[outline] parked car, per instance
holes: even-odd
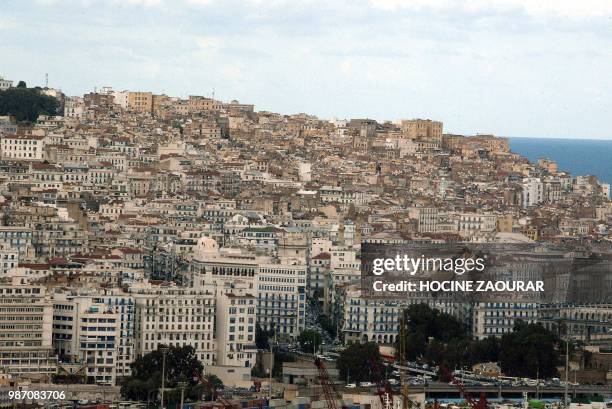
[[[346,385],[346,388],[348,388],[352,389],[357,387],[355,383],[350,383]]]
[[[372,387],[375,385],[371,382],[367,381],[360,383],[360,387]]]

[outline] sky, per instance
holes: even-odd
[[[444,132],[465,134],[488,133],[506,136],[612,139],[612,0],[242,0],[50,0],[26,1],[4,0],[0,9],[0,76],[32,85],[44,85],[45,72],[49,74],[49,86],[62,89],[67,95],[81,95],[103,85],[119,90],[150,91],[174,96],[203,95],[255,104],[256,109],[290,114],[304,112],[324,118],[373,118],[381,121],[408,118],[428,118],[444,121]]]

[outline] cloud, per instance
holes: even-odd
[[[196,44],[200,49],[212,51],[216,50],[220,47],[221,43],[220,38],[211,36],[197,36],[194,40]]]
[[[584,0],[580,1],[572,0],[408,0],[370,0],[370,5],[376,8],[387,10],[407,9],[412,10],[424,10],[473,13],[478,12],[496,12],[500,13],[517,12],[522,12],[533,17],[542,18],[567,18],[572,20],[594,18],[609,18],[612,14],[612,2],[608,0]]]
[[[608,51],[612,33],[612,0],[464,0],[41,0],[29,2],[11,1],[0,17],[3,76],[39,84],[47,71],[58,86],[75,96],[97,85],[111,85],[118,89],[149,90],[179,96],[216,90],[219,96],[254,103],[260,108],[280,112],[308,112],[324,116],[366,116],[382,119],[422,116],[443,120],[449,132],[499,131],[503,134],[543,136],[609,136],[609,114],[612,98],[606,91],[612,88],[612,53]],[[40,44],[45,44],[45,53],[40,52]],[[591,132],[585,131],[585,118]]]
[[[0,30],[5,30],[14,29],[18,27],[18,25],[16,21],[12,18],[8,17],[0,17]]]

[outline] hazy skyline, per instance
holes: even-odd
[[[79,95],[105,85],[117,89],[144,90],[181,97],[191,94],[210,95],[214,88],[217,98],[255,104],[256,108],[288,114],[304,112],[324,118],[372,117],[378,120],[421,117],[444,121],[445,133],[493,133],[503,136],[566,137],[611,139],[612,67],[612,2],[604,0],[569,1],[530,0],[466,1],[434,0],[309,1],[265,0],[234,1],[228,0],[142,0],[76,1],[42,0],[29,2],[5,1],[0,16],[0,75],[15,81],[24,80],[30,85],[43,85],[45,73],[49,73],[49,86],[59,88],[69,95]]]

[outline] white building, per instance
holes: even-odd
[[[358,292],[354,291],[349,291],[344,304],[344,323],[342,328],[345,338],[345,343],[350,343],[373,342],[381,344],[393,344],[399,332],[399,325],[402,308],[396,300],[377,300],[361,298]]]
[[[18,266],[19,260],[19,251],[12,247],[5,244],[0,243],[0,277],[6,277],[9,271]]]
[[[230,366],[252,368],[255,363],[257,349],[255,343],[256,297],[242,289],[229,289],[221,294],[217,299],[216,331],[217,349],[217,366]]]
[[[66,118],[83,119],[85,115],[85,105],[82,97],[70,97],[66,99],[64,109],[64,115]]]
[[[216,348],[214,334],[216,307],[216,300],[214,292],[210,290],[180,289],[175,287],[167,289],[142,290],[132,294],[136,302],[135,319],[135,348],[136,356],[141,356],[158,349],[162,345],[180,347],[188,345],[193,347],[199,360],[206,365],[215,364]]]
[[[50,298],[42,286],[22,285],[15,282],[11,284],[0,284],[0,371],[15,377],[22,377],[49,382],[52,375],[57,372],[57,360],[53,353],[52,340],[52,331],[53,309]]]
[[[115,385],[117,370],[116,372],[120,322],[120,316],[113,308],[105,305],[90,295],[72,295],[65,293],[59,293],[54,295],[53,308],[53,345],[59,357],[61,362],[84,365],[87,383]]]
[[[4,79],[1,75],[0,78],[0,91],[4,91],[12,87],[13,86],[13,82],[12,80]]]
[[[319,194],[322,202],[327,203],[337,202],[342,204],[360,206],[368,203],[368,196],[364,192],[354,191],[346,191],[341,188],[343,187],[322,186],[319,190]]]
[[[5,248],[9,248],[9,247],[18,251],[19,257],[22,261],[33,255],[34,249],[32,246],[32,230],[29,228],[14,226],[0,226],[0,242]]]
[[[544,191],[543,184],[540,178],[536,178],[530,177],[523,180],[522,190],[523,194],[523,206],[524,208],[536,205],[543,202],[544,198]]]
[[[275,328],[279,337],[290,339],[295,339],[304,326],[306,279],[306,265],[281,264],[273,263],[271,258],[252,255],[241,251],[234,252],[224,249],[220,251],[215,241],[209,238],[200,238],[196,247],[190,269],[191,275],[189,279],[195,289],[214,285],[218,303],[225,295],[230,290],[234,292],[239,288],[255,297],[256,317],[255,322],[268,329]]]
[[[273,329],[279,338],[294,341],[305,327],[306,291],[306,265],[261,264],[257,276],[257,323],[263,328],[267,330]]]
[[[480,302],[475,304],[473,308],[473,336],[478,339],[483,339],[492,336],[500,337],[505,334],[512,332],[515,324],[519,319],[527,323],[533,323],[537,322],[538,316],[538,303],[529,302],[499,301],[497,302]]]
[[[469,236],[478,232],[492,232],[496,231],[496,227],[497,217],[494,215],[474,213],[460,213],[456,215],[457,219],[458,233],[464,236]]]
[[[127,110],[129,105],[129,91],[112,91],[111,93],[113,96],[114,102],[115,104],[120,106],[125,110]]]
[[[5,115],[1,116],[0,117],[0,137],[4,134],[13,134],[17,132],[18,128],[18,126],[13,117]]]
[[[43,160],[44,158],[45,137],[41,135],[7,134],[0,137],[0,153],[2,158],[9,159],[38,160]]]
[[[117,290],[115,294],[109,290],[106,294],[96,297],[95,301],[102,303],[106,306],[107,310],[114,311],[118,317],[119,326],[117,331],[118,335],[116,346],[116,362],[115,369],[117,380],[131,375],[131,371],[130,364],[134,362],[136,357],[135,348],[135,317],[136,311],[135,300],[131,295],[121,293]]]
[[[307,162],[300,162],[298,166],[298,170],[299,180],[303,182],[309,182],[311,181],[312,175],[311,164]]]

